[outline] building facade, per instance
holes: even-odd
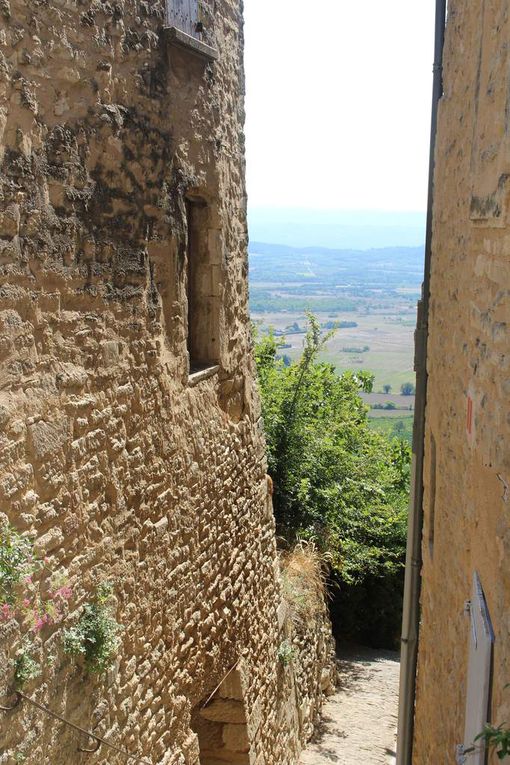
[[[435,170],[428,354],[428,388],[425,433],[423,563],[413,765],[485,762],[485,750],[475,738],[487,720],[497,725],[510,721],[510,642],[509,638],[510,590],[510,337],[510,50],[510,7],[507,1],[471,2],[450,0],[443,63],[444,92],[439,105]]]
[[[242,10],[240,0],[205,0],[201,3],[149,1],[0,0],[0,520],[35,540],[36,570],[19,613],[6,602],[0,625],[0,763],[124,763],[128,751],[144,762],[193,765],[226,762],[289,765],[297,760],[303,732],[318,709],[317,662],[299,676],[281,661],[280,645],[287,629],[281,603],[273,518],[250,344],[247,298],[247,240],[244,166],[243,47]],[[112,586],[111,611],[122,630],[113,668],[97,677],[62,650],[62,630],[76,624],[104,581]],[[24,699],[13,693],[13,667],[18,655],[38,662],[40,675],[23,686]],[[57,618],[48,606],[55,580],[66,588]],[[114,744],[118,750],[99,744],[68,724],[74,724]],[[320,637],[317,661],[328,655],[327,639]]]

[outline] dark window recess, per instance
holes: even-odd
[[[190,374],[217,365],[219,358],[219,321],[220,305],[218,277],[219,269],[214,265],[209,246],[209,211],[206,202],[192,200],[186,202],[187,214],[188,241],[187,252],[187,345],[190,363]]]

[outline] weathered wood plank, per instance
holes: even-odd
[[[199,0],[167,0],[167,18],[168,24],[200,40],[200,35],[197,30],[197,26],[199,19]]]

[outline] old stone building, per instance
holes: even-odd
[[[473,741],[488,720],[497,725],[510,722],[510,618],[510,335],[510,49],[510,4],[504,0],[484,2],[449,1],[443,64],[443,93],[439,105],[434,188],[428,351],[428,388],[425,432],[423,561],[413,765],[486,762],[483,746]]]
[[[249,337],[243,137],[243,32],[240,0],[205,0],[198,4],[157,0],[0,0],[0,520],[35,537],[35,553],[43,562],[27,585],[25,611],[35,610],[36,627],[6,604],[0,622],[0,704],[11,711],[0,711],[0,763],[66,764],[135,762],[215,765],[222,763],[293,764],[319,704],[318,676],[328,660],[329,643],[318,621],[314,660],[287,662],[281,641],[292,638],[280,597],[275,538]],[[79,620],[103,581],[113,587],[112,614],[122,628],[114,667],[96,677],[62,650],[62,631]],[[27,656],[39,665],[40,674],[23,687],[24,698],[12,694],[13,659]],[[47,607],[55,580],[65,583],[57,619]],[[111,749],[92,740],[67,723],[93,732],[119,749]]]

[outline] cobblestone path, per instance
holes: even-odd
[[[399,671],[398,654],[356,647],[342,652],[338,659],[340,683],[336,694],[330,698],[324,707],[321,728],[317,736],[302,756],[301,765],[391,765],[395,762],[395,745],[397,718]]]

